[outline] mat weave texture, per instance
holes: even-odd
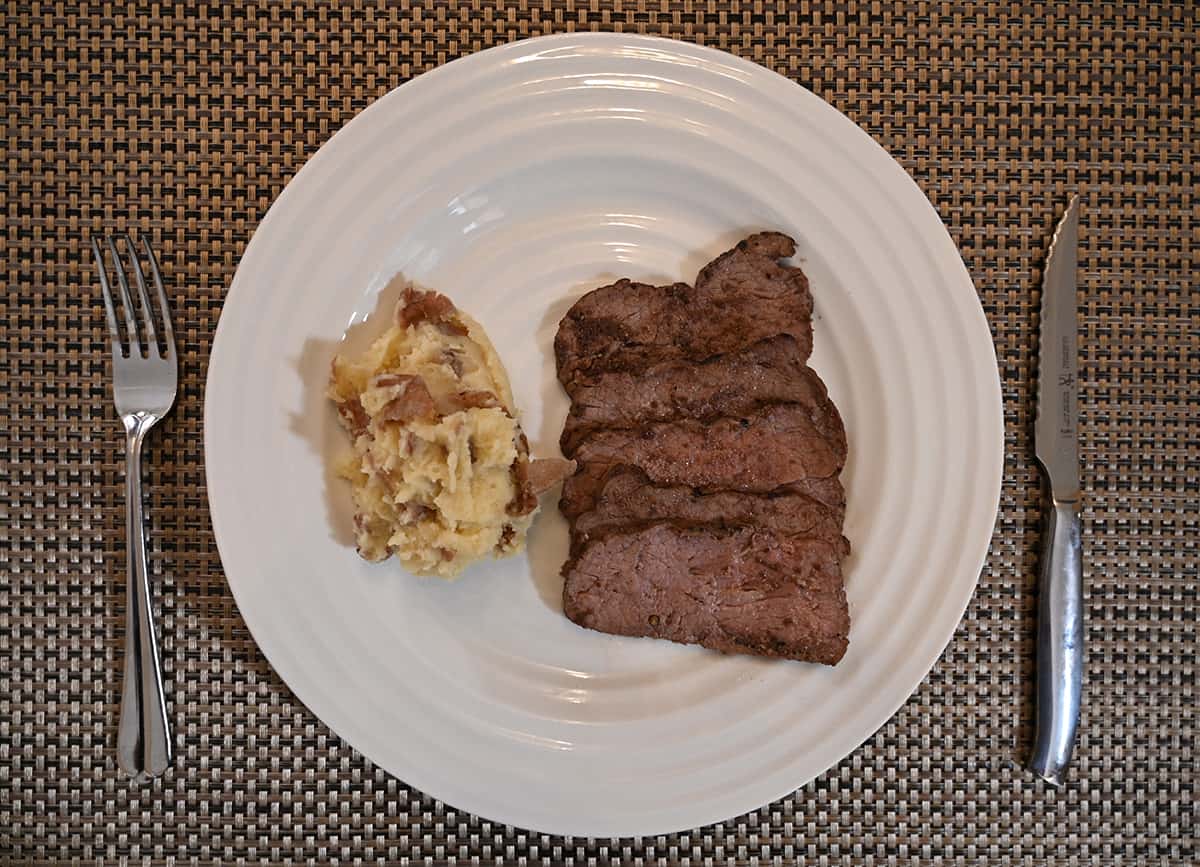
[[[1197,4],[1183,2],[1011,7],[1008,3],[636,0],[318,4],[6,3],[0,12],[5,110],[2,143],[3,286],[0,303],[0,797],[0,863],[332,863],[725,864],[1196,864],[1196,638],[1200,473],[1200,331],[1197,306]],[[241,620],[223,576],[207,514],[202,447],[202,395],[211,338],[235,267],[258,221],[286,182],[330,135],[381,94],[429,68],[492,45],[551,32],[612,29],[664,35],[726,49],[803,83],[863,126],[903,164],[934,203],[959,245],[991,322],[1004,384],[1007,460],[1000,515],[982,582],[950,647],[916,694],[871,740],[825,775],[776,804],[687,834],[620,840],[551,837],[478,819],[405,786],[347,747],[290,694],[263,658]],[[1053,225],[1070,191],[1087,187],[1081,255],[1088,675],[1082,728],[1069,786],[1052,791],[1013,764],[1029,741],[1039,482],[1030,451],[1032,361],[1038,274]],[[129,226],[150,235],[173,292],[182,366],[179,402],[148,445],[150,535],[171,710],[179,746],[174,768],[152,785],[123,781],[114,760],[123,630],[123,450],[106,375],[108,345],[86,240],[92,232]]]

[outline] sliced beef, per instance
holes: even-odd
[[[694,285],[651,286],[623,280],[583,296],[563,318],[554,344],[559,377],[573,403],[560,441],[565,455],[575,458],[577,471],[564,482],[560,508],[571,524],[571,557],[563,567],[565,613],[581,626],[620,635],[656,637],[720,650],[837,664],[847,648],[849,621],[840,565],[850,548],[841,532],[846,498],[838,476],[847,458],[843,424],[819,377],[806,364],[812,345],[812,301],[803,272],[780,261],[795,255],[794,241],[780,233],[754,234],[701,270]]]
[[[844,495],[838,478],[810,480],[762,494],[723,491],[706,494],[684,486],[655,486],[640,469],[619,466],[603,480],[592,509],[578,516],[572,527],[573,548],[616,529],[649,522],[668,520],[697,525],[703,524],[718,527],[756,526],[784,536],[813,536],[842,542],[841,529],[844,513]]]
[[[779,263],[796,252],[793,240],[779,232],[752,235],[702,269],[694,287],[681,283],[658,287],[626,280],[592,291],[575,303],[561,322],[554,342],[559,378],[569,394],[592,377],[613,370],[640,371],[657,362],[670,359],[701,360],[717,354],[738,350],[762,339],[781,334],[792,335],[805,359],[810,354],[812,342],[812,300],[806,277],[800,269]]]
[[[718,355],[699,363],[674,358],[652,365],[643,372],[610,371],[584,381],[576,387],[561,439],[562,451],[569,456],[588,433],[601,427],[626,428],[683,417],[704,418],[741,415],[769,402],[800,402],[813,405],[826,401],[826,387],[805,362],[805,355],[792,335],[777,335],[730,353]]]
[[[841,421],[832,405],[825,401],[814,407],[797,403],[769,405],[739,418],[723,417],[709,423],[691,418],[652,424],[634,430],[601,429],[586,437],[573,454],[580,467],[564,484],[560,510],[571,520],[592,507],[606,473],[616,466],[629,465],[641,468],[655,485],[683,485],[708,491],[725,490],[764,493],[802,480],[831,478],[839,473],[846,457],[846,443]]]
[[[757,528],[713,529],[658,523],[623,531],[615,531],[589,542],[564,567],[564,608],[567,616],[578,625],[614,634],[662,638],[721,650],[790,658],[833,665],[839,661],[847,648],[849,620],[840,567],[843,551],[831,540],[784,536]]]

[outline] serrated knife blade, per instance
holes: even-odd
[[[1081,489],[1078,450],[1078,315],[1076,289],[1080,199],[1074,196],[1052,238],[1043,276],[1035,439],[1036,456],[1043,469],[1049,494],[1043,528],[1038,611],[1035,732],[1029,767],[1051,785],[1059,785],[1070,760],[1079,720],[1082,696],[1083,626],[1082,554],[1080,509]]]
[[[1078,453],[1078,409],[1077,400],[1078,378],[1076,283],[1079,212],[1079,199],[1076,195],[1071,201],[1053,236],[1044,271],[1042,292],[1035,441],[1036,455],[1044,470],[1053,496],[1057,499],[1078,499],[1080,484]]]

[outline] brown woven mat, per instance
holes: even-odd
[[[640,863],[971,864],[1194,864],[1198,488],[1200,483],[1200,338],[1192,273],[1200,240],[1195,215],[1197,5],[1184,2],[1012,9],[1006,2],[835,3],[818,0],[522,0],[508,4],[236,4],[166,1],[136,4],[8,3],[0,13],[6,107],[3,142],[4,291],[0,293],[0,399],[6,419],[0,437],[0,861],[4,863],[199,861]],[[986,572],[957,637],[916,695],[870,741],[826,775],[778,803],[688,834],[629,840],[558,839],[480,820],[410,789],[346,747],[293,698],[258,652],[225,585],[205,507],[201,398],[210,343],[226,287],[256,223],[287,180],[334,131],[387,89],[454,57],[514,39],[570,29],[626,29],[696,40],[752,59],[807,85],[865,127],[910,170],[950,226],[977,284],[993,328],[1004,381],[1008,454],[1001,515]],[[1070,785],[1051,791],[1013,764],[1028,741],[1039,482],[1029,452],[1032,327],[1037,273],[1056,214],[1076,186],[1088,188],[1081,267],[1086,289],[1084,356],[1088,679],[1083,724]],[[154,239],[173,286],[183,365],[180,401],[150,446],[152,554],[160,594],[168,687],[180,747],[174,769],[151,785],[123,781],[113,763],[123,616],[122,459],[104,366],[107,348],[85,237],[129,221]]]

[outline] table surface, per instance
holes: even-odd
[[[376,4],[237,4],[164,2],[132,4],[14,3],[0,13],[6,107],[3,143],[4,292],[0,293],[0,400],[7,423],[0,431],[0,562],[0,863],[320,861],[340,863],[418,861],[565,863],[1044,864],[1195,864],[1195,748],[1198,491],[1200,480],[1200,341],[1192,273],[1200,244],[1195,212],[1197,8],[1189,3],[1034,4],[1023,12],[998,2],[836,3],[819,0],[537,0]],[[463,814],[384,773],[329,732],[280,682],[247,632],[224,580],[205,505],[201,407],[210,343],[228,283],[257,222],[291,175],[344,123],[387,90],[445,61],[504,42],[552,32],[617,29],[693,40],[752,59],[809,87],[864,127],[911,172],[948,225],[975,280],[996,341],[1006,408],[1006,465],[1000,515],[979,588],[953,641],[916,694],[872,739],[815,782],[760,810],[684,834],[621,840],[552,837]],[[1081,261],[1083,439],[1087,670],[1082,726],[1069,784],[1050,790],[1016,764],[1029,742],[1040,486],[1029,442],[1038,276],[1054,221],[1074,189],[1086,190]],[[86,239],[95,231],[128,227],[147,233],[160,253],[173,295],[183,374],[177,407],[149,443],[150,539],[178,758],[164,778],[142,786],[120,778],[114,759],[123,631],[123,454],[106,373],[107,342]]]

